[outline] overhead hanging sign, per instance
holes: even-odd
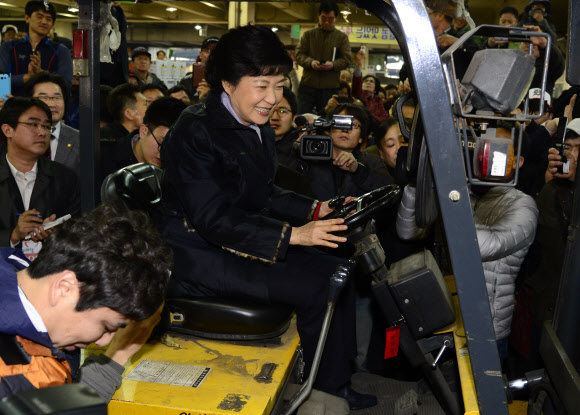
[[[398,45],[394,35],[387,27],[373,26],[337,26],[335,27],[346,34],[349,38],[349,42],[358,42],[372,44],[379,44]]]

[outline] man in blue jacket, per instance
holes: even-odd
[[[72,63],[70,51],[63,45],[50,40],[48,36],[55,23],[56,13],[54,6],[47,1],[29,1],[25,7],[25,20],[28,25],[28,35],[20,40],[13,40],[2,43],[0,47],[0,70],[11,75],[12,96],[23,96],[23,86],[32,76],[44,70],[61,75],[66,80],[68,91],[72,86]]]
[[[0,248],[0,290],[2,297],[0,304],[0,399],[17,392],[78,381],[95,389],[103,399],[109,400],[120,383],[125,364],[148,338],[159,317],[170,273],[172,254],[144,213],[127,211],[110,204],[103,204],[83,217],[67,221],[48,239],[35,261],[29,266],[21,251],[11,248]],[[78,350],[93,342],[102,347],[111,342],[104,355],[88,357],[79,371]]]

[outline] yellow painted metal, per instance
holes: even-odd
[[[273,407],[287,377],[297,350],[299,339],[294,319],[287,332],[281,336],[281,344],[271,345],[215,341],[189,337],[173,337],[182,348],[164,346],[160,342],[145,345],[132,359],[125,372],[125,377],[142,359],[147,359],[199,366],[211,367],[211,371],[200,386],[196,388],[135,381],[124,379],[121,387],[115,394],[108,408],[109,415],[147,415],[151,414],[162,415],[240,414],[255,415],[269,414]],[[260,383],[254,379],[265,363],[274,363],[278,365],[272,375],[272,383]],[[219,409],[224,401],[229,402],[236,410]]]
[[[455,310],[456,320],[453,324],[436,333],[439,334],[449,332],[453,333],[455,349],[457,360],[457,364],[460,377],[463,400],[465,412],[465,415],[479,415],[479,410],[473,376],[462,319],[457,295],[455,295],[457,292],[453,275],[445,276],[445,279],[448,287],[453,296],[453,301]]]

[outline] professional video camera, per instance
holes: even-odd
[[[308,133],[301,137],[300,146],[300,158],[307,160],[332,160],[333,149],[332,138],[322,132],[332,129],[347,130],[352,130],[353,126],[353,117],[350,115],[334,115],[331,121],[321,118],[317,119],[311,124],[306,122],[302,130]]]

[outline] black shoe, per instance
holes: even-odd
[[[330,394],[344,399],[348,402],[350,409],[353,410],[368,408],[377,405],[377,400],[376,396],[368,394],[363,394],[359,393],[352,389],[348,384],[336,390],[330,391],[324,391]]]

